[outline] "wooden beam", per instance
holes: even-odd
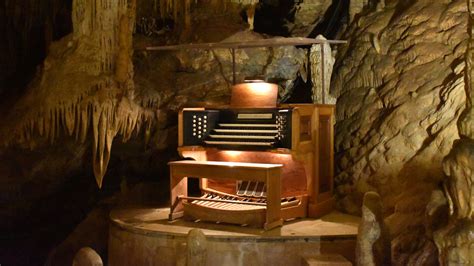
[[[344,44],[348,41],[338,40],[324,40],[308,38],[298,37],[287,38],[279,37],[277,38],[265,39],[261,40],[241,42],[230,42],[208,43],[184,44],[177,45],[161,46],[154,46],[146,47],[145,50],[150,51],[180,50],[197,49],[239,49],[250,48],[267,47],[290,46],[308,45],[319,44]]]

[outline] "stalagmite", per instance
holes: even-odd
[[[356,258],[356,263],[361,266],[390,265],[391,258],[390,257],[390,244],[389,235],[383,220],[381,200],[380,196],[374,192],[367,192],[364,196],[362,211],[362,217],[357,237]]]
[[[332,54],[331,48],[329,44],[320,44],[311,46],[310,55],[311,74],[311,78],[313,85],[312,92],[313,103],[328,104],[336,104],[336,97],[331,94],[330,87],[330,83],[334,64],[335,60]],[[316,39],[326,40],[323,36],[319,35]]]

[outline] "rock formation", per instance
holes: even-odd
[[[363,10],[371,9],[378,12],[378,11],[382,11],[383,8],[385,8],[385,0],[350,0],[349,13],[349,18],[351,23],[354,20],[356,16],[361,14],[365,11]]]
[[[4,145],[16,144],[32,148],[42,145],[45,140],[52,143],[59,137],[64,135],[75,136],[76,140],[84,143],[91,128],[93,139],[93,167],[99,188],[109,161],[112,142],[116,135],[121,135],[127,141],[133,133],[137,133],[145,123],[150,127],[153,114],[134,102],[133,93],[133,67],[131,61],[132,51],[131,42],[135,8],[135,2],[103,0],[89,2],[77,0],[73,3],[73,13],[72,17],[74,30],[73,34],[57,42],[52,44],[49,55],[43,64],[41,71],[31,85],[27,93],[11,111],[0,131]]]
[[[369,0],[350,0],[349,3],[350,1],[349,13],[350,21],[353,21],[356,15],[360,14],[364,8],[369,2]]]
[[[342,38],[349,41],[348,45],[338,51],[338,58],[332,82],[334,92],[338,95],[335,145],[337,157],[336,189],[339,199],[339,207],[351,213],[359,213],[363,194],[368,191],[376,191],[381,195],[387,224],[392,236],[393,263],[400,266],[422,261],[417,258],[434,258],[436,254],[427,255],[422,252],[436,252],[431,237],[428,233],[430,225],[425,224],[425,209],[432,192],[444,178],[441,162],[451,148],[452,142],[459,137],[456,122],[465,105],[464,80],[464,56],[466,49],[466,33],[467,15],[465,0],[431,2],[419,1],[390,1],[382,10],[372,9],[357,18]]]
[[[451,149],[453,140],[459,138],[456,124],[466,101],[464,78],[467,16],[465,0],[415,1],[365,1],[351,1],[351,15],[354,19],[343,39],[349,39],[349,44],[339,49],[334,78],[331,83],[334,89],[327,94],[338,95],[336,142],[338,165],[336,181],[340,208],[351,213],[360,213],[363,195],[369,191],[376,191],[381,195],[387,224],[393,237],[392,248],[395,265],[429,265],[437,252],[431,233],[435,228],[425,216],[425,210],[433,191],[444,181],[448,197],[445,201],[437,194],[434,208],[450,201],[453,216],[448,226],[437,232],[437,243],[442,255],[450,262],[471,261],[469,247],[472,213],[469,186],[471,179],[471,141],[474,137],[472,108],[468,108],[460,121],[463,140],[457,142],[443,165],[449,177],[446,182],[441,162]],[[122,145],[115,140],[126,141],[143,132],[132,145],[147,157],[129,159],[119,156],[118,163],[127,160],[127,167],[141,169],[141,161],[147,161],[161,170],[174,151],[176,131],[175,116],[180,107],[224,103],[228,101],[231,83],[231,54],[228,50],[179,52],[164,54],[153,54],[139,50],[133,56],[135,68],[131,64],[134,1],[77,0],[73,2],[73,33],[50,46],[48,56],[23,96],[1,109],[9,109],[0,126],[0,138],[9,149],[0,149],[1,203],[8,206],[0,210],[5,220],[0,222],[1,228],[11,228],[19,219],[26,220],[36,215],[36,201],[40,198],[48,198],[41,202],[54,203],[49,191],[71,192],[63,186],[81,189],[73,180],[89,178],[81,162],[92,159],[97,181],[100,185],[111,155],[112,142],[115,147]],[[247,27],[238,13],[254,0],[231,1],[217,0],[207,1],[214,9],[203,9],[200,1],[155,0],[151,6],[139,0],[142,11],[148,8],[156,20],[138,27],[152,37],[175,34],[189,26],[186,38],[173,37],[151,41],[160,44],[189,40],[193,42],[251,40],[267,37],[250,31],[239,32]],[[236,55],[238,80],[254,76],[264,76],[280,84],[280,97],[285,100],[292,92],[292,83],[298,75],[305,77],[306,51],[292,47],[269,49],[238,50]],[[289,35],[305,36],[321,20],[331,1],[298,1]],[[12,27],[14,33],[31,29],[38,20],[50,20],[60,11],[52,10],[50,15],[0,23],[0,31]],[[37,1],[10,1],[0,8],[0,13],[42,10]],[[142,150],[144,146],[167,151],[164,155]],[[10,51],[14,44],[1,42],[0,46]],[[174,21],[169,24],[157,26],[158,19]],[[137,35],[135,46],[142,49],[141,37]],[[25,44],[29,40],[26,35],[16,36]],[[1,53],[3,62],[9,61],[9,53]],[[314,70],[313,83],[318,84],[318,72]],[[48,0],[54,7],[61,1]],[[320,59],[313,57],[311,63],[316,64]],[[462,254],[462,259],[449,254]],[[69,203],[74,206],[81,198]],[[231,9],[232,13],[218,12]],[[90,144],[93,152],[89,159]]]
[[[361,266],[390,265],[391,261],[391,257],[389,232],[387,230],[383,217],[383,210],[380,197],[376,192],[368,192],[364,195],[364,199],[362,209],[362,217],[358,232],[356,251],[356,263]]]
[[[439,256],[439,261],[441,265],[470,265],[474,263],[474,238],[473,234],[474,230],[474,178],[473,174],[474,166],[474,141],[470,139],[463,139],[455,142],[452,150],[446,158],[444,162],[444,168],[448,178],[445,182],[445,194],[448,198],[450,213],[451,216],[448,225],[435,232],[435,241],[440,253]]]
[[[101,257],[91,248],[87,247],[83,248],[81,248],[76,254],[73,260],[72,265],[75,266],[102,266],[103,264]]]
[[[295,12],[293,26],[290,31],[293,36],[307,37],[318,23],[321,22],[327,9],[328,9],[332,2],[328,0],[303,0],[298,2],[295,8]]]
[[[232,53],[226,49],[217,49],[212,51],[195,50],[186,52],[182,51],[171,54],[150,53],[137,55],[136,64],[137,72],[135,80],[138,98],[142,99],[145,105],[151,105],[159,107],[165,112],[175,112],[184,106],[194,106],[198,104],[225,104],[229,103],[232,80]],[[241,82],[246,78],[265,76],[269,80],[278,83],[281,87],[280,94],[282,98],[288,97],[292,89],[292,81],[299,75],[300,71],[307,62],[305,50],[292,47],[278,47],[274,48],[242,49],[236,50],[236,82]],[[249,31],[242,31],[225,38],[222,42],[250,41],[265,38],[263,35]],[[159,67],[160,71],[156,71]]]
[[[459,121],[459,131],[461,135],[461,139],[454,142],[452,150],[443,162],[444,170],[447,177],[443,185],[445,194],[449,207],[449,221],[447,225],[435,232],[435,239],[439,252],[439,263],[442,265],[470,265],[474,264],[474,182],[474,139],[473,120],[474,107],[472,106],[474,82],[474,70],[473,66],[474,52],[474,38],[473,33],[474,11],[473,2],[469,0],[466,5],[469,7],[469,21],[467,29],[469,36],[468,48],[466,52],[466,67],[465,88],[468,101],[465,109]]]

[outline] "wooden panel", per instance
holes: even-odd
[[[178,114],[178,147],[184,146],[183,145],[184,141],[183,132],[184,128],[183,119],[183,110],[181,110]]]
[[[237,162],[262,163],[273,164],[280,164],[284,165],[282,169],[281,179],[282,187],[282,197],[297,196],[307,194],[307,174],[311,174],[311,169],[306,167],[305,161],[296,160],[291,154],[257,151],[225,151],[214,149],[208,149],[207,156],[208,160],[216,161]],[[209,180],[208,184],[210,188],[227,193],[235,194],[235,181],[223,180]]]
[[[265,230],[268,230],[277,226],[281,226],[283,223],[281,216],[281,180],[274,177],[279,177],[281,174],[281,168],[277,169],[271,169],[273,172],[268,171],[266,179],[267,191],[267,201],[266,220],[264,226]]]
[[[334,197],[332,196],[327,200],[323,201],[319,201],[315,203],[309,203],[308,208],[308,216],[313,218],[317,218],[329,213],[334,209],[335,201]]]
[[[331,149],[332,142],[331,139],[331,127],[332,129],[331,120],[331,116],[325,115],[321,115],[319,118],[319,143],[318,147],[319,151],[319,178],[318,182],[319,192],[320,193],[331,191],[332,176]]]
[[[173,177],[180,177],[189,176],[202,178],[219,179],[225,179],[242,180],[266,182],[268,172],[273,172],[277,169],[281,168],[284,165],[278,164],[255,164],[231,162],[219,162],[209,161],[205,162],[199,161],[179,161],[175,162],[170,162]]]
[[[290,105],[290,107],[293,107],[292,124],[292,151],[299,153],[305,153],[313,151],[313,137],[311,129],[314,127],[314,116],[313,118],[314,110],[314,105],[305,105],[301,104],[299,105]]]
[[[310,196],[310,202],[308,208],[308,216],[316,218],[321,216],[331,211],[334,207],[333,184],[334,153],[333,148],[334,143],[333,138],[334,133],[333,129],[334,119],[334,106],[330,105],[317,105],[315,117],[316,117],[315,139],[314,144],[315,149],[314,166],[314,177],[313,192]]]
[[[208,221],[228,223],[237,224],[245,224],[259,227],[263,227],[265,222],[265,209],[249,210],[235,210],[212,208],[206,208],[205,206],[201,206],[187,203],[184,203],[185,218],[194,220],[199,219],[203,221]]]
[[[303,218],[307,216],[307,205],[308,207],[307,200],[307,196],[302,196],[304,197],[298,197],[299,201],[300,201],[298,205],[285,208],[282,208],[281,212],[282,220],[286,220],[294,218]]]
[[[311,120],[312,122],[312,116],[304,116],[300,117],[300,132],[299,130],[300,137],[300,141],[311,141],[312,137],[312,125]]]

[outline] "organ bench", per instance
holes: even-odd
[[[196,216],[200,217],[204,220],[218,221],[232,223],[237,221],[242,224],[250,224],[261,226],[266,230],[282,225],[281,210],[281,172],[282,164],[243,163],[235,162],[200,161],[176,161],[169,162],[170,170],[171,204],[170,221],[183,216],[183,210],[198,212]],[[266,202],[239,201],[226,199],[200,198],[187,197],[187,177],[192,177],[218,179],[229,179],[245,181],[253,181],[265,183],[266,187]],[[187,208],[187,201],[194,201],[208,207],[206,210],[197,208]]]

